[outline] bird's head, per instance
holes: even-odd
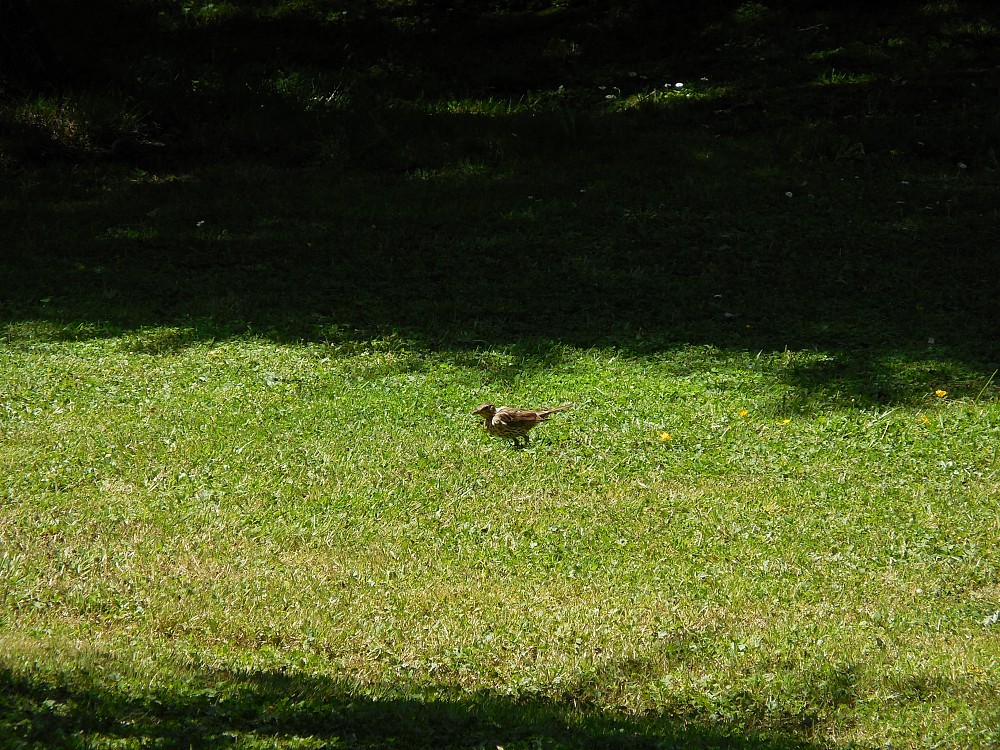
[[[472,413],[474,415],[490,418],[496,413],[496,407],[491,403],[484,403],[477,407]]]

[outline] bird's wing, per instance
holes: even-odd
[[[544,421],[545,417],[537,412],[531,410],[508,407],[503,407],[498,409],[494,418],[494,423],[511,424],[519,422],[537,422]]]

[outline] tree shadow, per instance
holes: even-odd
[[[82,338],[159,328],[176,329],[138,346],[150,350],[249,333],[283,341],[347,342],[394,335],[422,348],[437,350],[520,346],[528,352],[543,342],[585,347],[612,346],[641,355],[688,343],[754,352],[805,349],[851,354],[850,361],[822,370],[865,378],[894,356],[952,358],[988,374],[1000,359],[1000,345],[994,335],[1000,274],[990,217],[978,204],[954,208],[952,217],[925,216],[920,195],[899,218],[896,195],[865,197],[862,182],[813,174],[800,203],[784,196],[785,177],[731,171],[740,156],[739,145],[700,163],[690,142],[679,148],[656,135],[654,119],[636,124],[594,124],[593,143],[614,158],[592,160],[574,172],[551,173],[565,159],[529,157],[460,174],[396,177],[253,166],[205,171],[167,180],[125,170],[77,179],[56,168],[12,186],[19,196],[0,205],[9,250],[1,261],[0,315],[9,344],[47,328],[46,338]],[[527,122],[497,117],[476,125],[484,142],[522,124],[554,142],[561,131],[556,117]],[[649,161],[682,179],[632,176],[632,168]],[[896,386],[876,392],[895,399]],[[499,149],[517,141],[508,133]]]
[[[96,662],[88,668],[54,677],[28,676],[7,668],[0,670],[0,743],[11,746],[58,748],[117,742],[135,746],[219,748],[241,746],[293,746],[353,748],[619,748],[623,750],[682,748],[755,748],[762,750],[816,750],[831,746],[808,739],[814,720],[804,715],[780,715],[760,704],[755,710],[747,696],[734,714],[757,714],[752,729],[736,718],[729,719],[680,704],[639,716],[605,710],[574,701],[543,697],[514,698],[484,691],[471,693],[432,683],[409,689],[404,685],[362,691],[339,679],[273,671],[228,672],[175,668],[166,687],[162,676],[145,684],[159,687],[136,688],[118,670],[129,668]]]
[[[891,80],[894,71],[916,76],[923,42],[894,46],[846,41],[858,29],[833,12],[818,11],[813,25],[754,4],[678,4],[694,23],[689,33],[671,32],[681,46],[634,72],[608,66],[624,45],[617,32],[671,25],[643,3],[623,4],[616,18],[583,2],[549,16],[527,6],[483,17],[463,3],[413,5],[409,25],[370,15],[338,28],[339,52],[326,52],[315,18],[297,16],[197,26],[150,38],[154,14],[132,22],[147,29],[123,46],[162,42],[164,53],[139,67],[154,82],[126,94],[148,104],[185,148],[103,154],[89,162],[29,167],[5,176],[0,212],[6,251],[0,258],[0,333],[7,342],[123,336],[136,352],[167,353],[197,342],[244,335],[345,346],[380,338],[466,360],[496,348],[513,352],[520,365],[545,366],[560,346],[612,347],[637,357],[691,344],[748,352],[811,349],[833,355],[825,364],[786,368],[781,376],[811,399],[888,404],[920,398],[937,375],[893,377],[895,361],[950,361],[954,377],[983,381],[999,364],[1000,255],[996,253],[996,192],[985,176],[996,122],[980,94],[952,92],[950,101],[929,106],[923,92],[947,97],[955,61],[982,62],[983,39],[949,36],[951,56],[917,88]],[[473,51],[482,39],[497,37],[519,41],[543,86],[562,75],[591,83],[535,107],[502,106],[526,82]],[[324,114],[308,113],[276,87],[274,72],[338,69],[371,97]],[[699,69],[724,81],[719,91],[703,97],[654,96],[616,112],[594,105],[609,96],[647,95],[644,69],[661,76],[682,70],[695,91]],[[418,73],[433,92],[457,91],[452,104],[398,98]],[[430,29],[439,22],[470,67],[447,60]],[[580,36],[592,51],[578,60],[547,45]],[[205,91],[180,95],[165,81],[188,81],[198,69],[206,73]],[[649,31],[636,54],[649,60],[657,43]],[[266,42],[284,50],[253,67]],[[976,177],[956,166],[961,158],[974,164]]]

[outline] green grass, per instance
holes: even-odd
[[[450,15],[419,4],[356,5],[185,3],[182,9],[141,2],[98,6],[100,14],[127,8],[137,31],[107,59],[84,54],[102,39],[96,25],[62,53],[81,70],[73,88],[22,97],[8,90],[0,111],[0,429],[0,747],[595,748],[989,748],[1000,742],[999,400],[995,13],[970,4],[929,4],[916,13],[890,9],[865,25],[835,13],[749,3],[689,9],[665,26],[629,3],[607,13],[576,5],[538,15],[514,7],[482,19],[461,3]],[[575,404],[538,429],[525,451],[488,437],[468,412],[483,401],[530,406]],[[458,41],[447,53],[427,43],[432,21]],[[482,57],[482,41],[514,39],[507,56]],[[349,44],[343,57],[325,58],[324,38]],[[237,39],[206,57],[201,43]],[[38,3],[43,19],[63,6]]]
[[[362,735],[359,745],[423,741],[397,720],[396,701],[414,701],[407,713],[476,710],[469,735],[577,746],[610,722],[638,736],[737,736],[755,746],[793,741],[917,744],[956,736],[984,747],[994,738],[996,635],[982,622],[996,607],[997,401],[926,394],[919,405],[885,410],[837,408],[784,410],[773,394],[790,359],[689,348],[640,358],[565,347],[534,372],[508,351],[418,353],[377,346],[357,351],[321,344],[282,344],[246,337],[158,354],[144,351],[152,331],[94,341],[17,346],[4,357],[4,651],[10,677],[5,730],[44,744],[67,741],[72,732],[94,747],[121,737],[205,735],[206,742],[264,746],[303,723],[318,746],[368,720],[385,725]],[[466,411],[482,398],[515,394],[531,404],[572,398],[579,408],[539,430],[531,448],[517,452],[477,431]],[[352,708],[369,695],[376,705]]]

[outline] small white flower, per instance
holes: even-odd
[[[785,194],[785,196],[789,198],[793,197],[793,193],[791,191],[787,191]]]
[[[684,87],[684,83],[680,82],[678,82],[674,84],[674,88],[682,88]]]
[[[613,100],[617,97],[613,94],[607,94],[606,96],[605,94],[605,99],[609,100]]]
[[[911,183],[907,180],[902,180],[901,183],[903,185],[908,185]]]
[[[205,223],[205,221],[203,220],[196,222],[196,226],[199,227],[203,226]]]
[[[629,77],[636,77],[637,75],[638,74],[634,71],[630,71],[628,74]]]
[[[966,164],[963,162],[959,162],[958,165],[959,169],[967,169],[967,164]]]

